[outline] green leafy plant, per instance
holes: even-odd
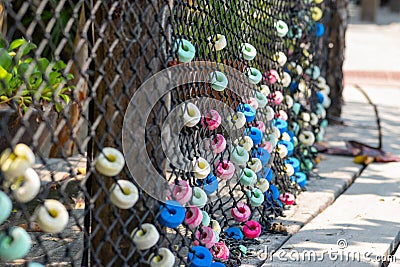
[[[74,87],[67,83],[73,79],[73,75],[65,72],[66,65],[62,60],[56,61],[51,61],[46,58],[34,58],[30,56],[38,46],[24,39],[15,39],[8,47],[3,40],[0,44],[0,103],[6,103],[10,105],[17,105],[20,111],[25,112],[29,106],[35,103],[42,105],[53,103],[57,112],[60,112],[64,106],[70,102],[69,94]]]

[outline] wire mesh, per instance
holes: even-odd
[[[261,243],[256,237],[273,232],[271,222],[293,204],[296,195],[305,190],[306,176],[312,176],[312,170],[319,160],[313,141],[321,141],[326,127],[325,108],[329,106],[329,88],[324,79],[328,54],[330,5],[326,3],[318,4],[313,1],[232,1],[175,0],[161,1],[60,0],[28,1],[16,0],[1,2],[0,89],[1,164],[0,186],[0,266],[7,266],[88,266],[200,266],[220,262],[227,266],[238,266],[246,261],[245,247]]]

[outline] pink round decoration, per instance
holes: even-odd
[[[229,249],[225,244],[223,241],[220,241],[215,244],[213,249],[210,249],[210,253],[211,252],[213,257],[217,259],[226,260],[228,260],[230,253]]]
[[[266,79],[267,83],[269,83],[271,85],[275,84],[279,79],[279,75],[277,71],[275,70],[270,70],[266,75]]]
[[[224,151],[226,147],[226,140],[223,135],[219,134],[217,134],[217,137],[213,140],[212,141],[212,147],[215,153],[219,154],[220,153]]]
[[[273,93],[273,97],[275,105],[278,105],[282,103],[284,99],[284,97],[281,91],[276,91]]]
[[[203,215],[200,209],[196,206],[191,206],[187,212],[186,211],[185,222],[189,227],[189,228],[193,229],[200,225],[202,221],[203,217]]]
[[[248,238],[256,238],[260,236],[261,232],[261,226],[257,221],[251,220],[247,222],[246,222],[244,226],[243,227],[243,231],[244,235]]]
[[[231,179],[235,172],[235,168],[234,164],[230,161],[226,160],[221,161],[223,162],[219,161],[219,162],[217,165],[217,177],[223,180],[226,180]]]
[[[255,125],[260,131],[264,133],[266,131],[266,127],[264,122],[260,121],[257,121],[255,124]]]
[[[258,109],[258,103],[256,99],[257,98],[251,98],[246,102],[249,104],[255,109]]]
[[[231,214],[235,220],[235,221],[239,222],[243,222],[247,221],[251,214],[251,210],[250,210],[249,206],[242,202],[238,202],[236,206],[231,209]]]
[[[172,193],[172,198],[181,204],[184,205],[191,200],[192,196],[192,189],[188,182],[183,180],[179,180],[177,186],[175,183],[170,185],[170,186]]]
[[[287,111],[281,110],[279,112],[278,118],[283,120],[286,121],[288,120],[288,116],[286,112]]]
[[[204,127],[206,127],[207,126],[209,130],[214,130],[219,127],[219,126],[221,123],[221,117],[219,113],[215,110],[211,110],[204,116],[203,117],[201,122]]]
[[[281,194],[279,198],[284,204],[289,205],[293,205],[295,201],[295,198],[293,194],[289,193],[283,193],[285,194]]]
[[[202,231],[197,230],[195,234],[197,240],[193,242],[196,246],[200,243],[204,245],[205,245],[205,247],[210,249],[215,243],[216,242],[216,238],[215,233],[213,229],[207,226],[203,226],[202,229]]]
[[[260,147],[265,149],[270,153],[272,153],[273,147],[271,142],[267,141],[263,143],[260,145]]]

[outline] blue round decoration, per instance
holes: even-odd
[[[219,183],[216,177],[211,173],[204,179],[202,180],[197,180],[197,184],[200,186],[203,186],[203,189],[207,195],[209,195],[215,192],[218,188]]]
[[[300,162],[297,158],[293,157],[290,157],[284,162],[290,164],[293,166],[295,172],[299,172],[300,170]]]
[[[282,134],[288,130],[288,125],[287,121],[280,119],[275,119],[274,122],[275,127],[279,128],[280,134]]]
[[[324,34],[325,30],[324,25],[321,23],[318,22],[315,24],[316,28],[316,35],[317,37],[321,37]]]
[[[294,146],[292,142],[284,140],[280,140],[279,142],[278,140],[278,144],[282,144],[283,145],[287,148],[288,152],[288,156],[291,156],[292,155],[294,150]]]
[[[171,228],[175,228],[177,227],[184,221],[186,213],[184,208],[179,202],[171,200],[169,200],[164,203],[161,204],[160,209],[160,214],[158,218],[159,222],[164,226]]]
[[[295,174],[296,175],[292,176],[292,180],[296,181],[299,185],[299,186],[303,188],[304,187],[306,186],[307,181],[307,177],[305,173],[301,172],[295,172]]]
[[[250,122],[254,120],[256,116],[256,111],[253,106],[252,106],[249,104],[240,104],[236,110],[242,112],[245,116],[247,122]]]
[[[240,228],[236,227],[231,227],[227,229],[224,232],[228,237],[233,238],[237,240],[242,240],[244,236]]]
[[[256,127],[250,127],[252,128],[247,128],[245,131],[245,135],[249,136],[253,141],[253,144],[256,145],[260,144],[262,142],[262,138],[263,134],[262,134],[261,130]]]
[[[260,147],[258,149],[252,153],[252,156],[260,159],[261,162],[263,166],[267,164],[268,164],[269,161],[271,156],[269,152],[265,149]]]
[[[205,247],[201,246],[195,246],[190,249],[194,252],[188,252],[188,257],[189,267],[209,267],[212,263],[212,255],[210,251]]]

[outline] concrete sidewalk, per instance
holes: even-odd
[[[261,241],[264,246],[250,247],[254,259],[241,266],[380,266],[384,263],[390,266],[400,266],[400,249],[397,249],[400,237],[400,163],[370,164],[365,169],[360,165],[353,164],[353,157],[326,156],[318,167],[321,178],[311,180],[306,191],[299,196],[294,207],[288,211],[282,221],[288,227],[289,235],[265,237]],[[400,53],[398,48],[400,44],[400,14],[390,13],[387,8],[380,9],[377,25],[360,22],[357,18],[359,9],[351,5],[351,24],[348,29],[347,40],[346,61],[344,67],[346,87],[344,93],[345,104],[342,115],[345,125],[328,127],[327,142],[329,146],[344,146],[346,140],[356,140],[375,147],[378,146],[379,135],[374,108],[357,88],[361,87],[366,93],[378,109],[383,135],[383,150],[400,156],[400,121],[399,117],[400,107]]]
[[[334,203],[303,227],[282,246],[264,266],[295,266],[303,264],[309,266],[380,266],[387,259],[396,260],[388,256],[395,252],[400,240],[400,163],[374,163],[369,165],[346,191],[336,199]],[[353,86],[347,86],[344,95],[346,100],[343,116],[345,123],[352,126],[335,126],[329,128],[330,144],[341,145],[342,141],[351,139],[361,141],[373,146],[377,146],[377,131],[372,122],[375,116],[373,111],[368,109],[368,102],[362,101],[363,97]],[[394,106],[395,99],[400,99],[400,88],[386,88],[382,87],[378,89],[364,85],[360,85],[377,105],[383,128],[383,149],[399,154],[399,147],[400,121],[396,116],[400,111],[399,105]],[[349,163],[353,159],[348,157],[348,161],[337,163],[338,169]],[[396,259],[400,264],[400,258]]]
[[[379,85],[383,83],[387,85],[396,86],[400,86],[400,51],[398,48],[400,45],[400,13],[396,13],[390,12],[388,7],[380,8],[377,14],[377,24],[372,24],[369,22],[363,22],[359,20],[360,7],[350,4],[350,24],[348,28],[346,36],[347,40],[346,49],[346,60],[344,64],[344,68],[345,80],[350,84],[361,80],[366,83],[370,84]]]

